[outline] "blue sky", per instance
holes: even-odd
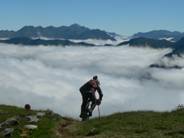
[[[184,32],[184,15],[183,17],[184,10],[183,6],[184,4],[184,0],[0,0],[0,29],[4,29],[17,30],[26,25],[30,25],[39,26],[37,25],[46,26],[52,25],[55,26],[70,25],[76,23],[92,28],[98,28],[109,31],[118,33],[124,35],[130,35],[137,32],[143,32],[151,30],[160,29],[165,29],[173,31],[177,30],[178,31]]]

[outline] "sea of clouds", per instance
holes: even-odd
[[[72,46],[68,47],[42,46],[35,46],[35,47],[0,44],[0,104],[8,104],[12,105],[23,106],[28,103],[35,109],[50,109],[62,115],[78,118],[80,112],[81,96],[78,88],[95,75],[98,75],[104,95],[102,104],[100,107],[102,115],[112,114],[110,113],[137,110],[146,110],[165,111],[172,110],[179,104],[184,104],[184,70],[173,69],[169,70],[163,69],[149,68],[149,65],[154,63],[161,59],[165,54],[171,51],[170,49],[159,50],[147,48],[134,48],[126,46],[122,47],[88,47]],[[93,115],[97,115],[97,110],[95,110]]]

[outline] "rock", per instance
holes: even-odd
[[[25,125],[24,127],[31,130],[36,129],[39,127],[36,125],[28,124],[30,125]]]
[[[2,128],[6,126],[6,124],[7,123],[3,122],[0,124],[0,128]]]
[[[27,110],[31,110],[31,105],[29,104],[25,104],[24,108]]]
[[[1,132],[4,137],[11,136],[11,134],[14,132],[14,128],[7,128],[5,129]]]
[[[5,121],[5,124],[9,126],[14,126],[20,124],[18,123],[19,117],[13,117],[8,119]]]
[[[31,116],[26,116],[26,119],[29,121],[27,122],[33,123],[37,123],[39,120],[36,115],[29,115]]]
[[[96,128],[95,128],[94,128],[90,129],[90,130],[86,136],[94,136],[100,133],[99,132]]]
[[[37,117],[41,117],[45,116],[46,113],[44,112],[39,112],[35,115],[37,115]]]
[[[8,126],[14,126],[19,124],[18,119],[19,121],[19,117],[13,117],[11,118],[10,118],[0,124],[0,128],[2,128]]]

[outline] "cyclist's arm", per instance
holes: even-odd
[[[98,85],[97,90],[97,91],[99,95],[99,99],[102,100],[103,94],[101,89]]]

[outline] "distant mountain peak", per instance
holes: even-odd
[[[82,26],[76,23],[72,24],[68,27],[85,27],[83,26]]]

